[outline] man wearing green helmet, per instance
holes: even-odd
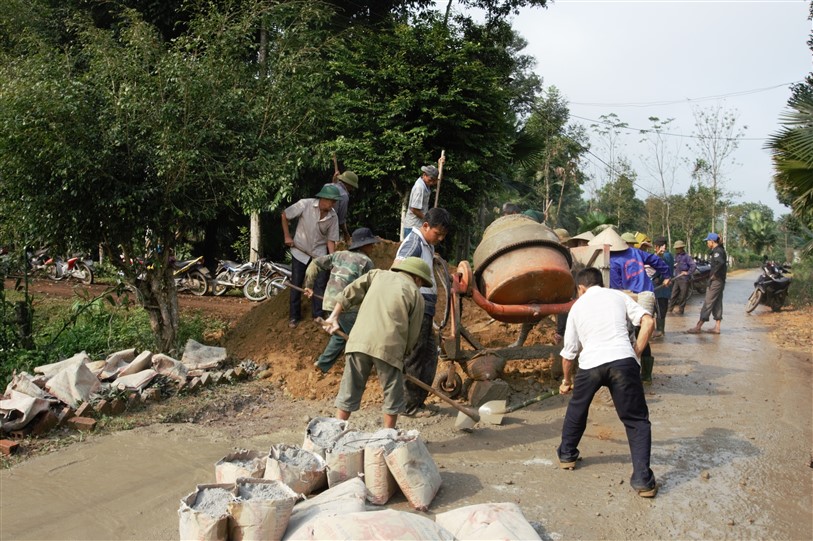
[[[345,347],[346,359],[345,368],[335,404],[337,409],[336,417],[345,420],[359,408],[366,384],[374,366],[385,398],[382,408],[385,428],[395,428],[398,415],[403,411],[406,403],[404,385],[404,359],[415,347],[418,342],[424,313],[424,301],[419,288],[431,285],[433,281],[430,267],[418,257],[408,257],[394,263],[391,270],[374,269],[349,284],[342,292],[329,318],[325,320],[325,330],[332,334],[339,329],[339,318],[342,312],[355,306],[359,306],[357,320],[350,333]]]
[[[327,184],[312,198],[304,198],[286,208],[281,217],[285,245],[291,248],[292,262],[292,284],[301,289],[304,282],[307,266],[311,259],[322,255],[331,254],[335,251],[335,244],[339,239],[338,217],[333,209],[336,201],[340,199],[340,191],[334,184]],[[315,295],[311,300],[313,318],[322,317],[322,301],[315,296],[323,297],[329,274],[323,270],[317,277],[313,288]],[[290,298],[289,327],[295,328],[302,316],[301,309],[301,291],[291,289]],[[291,236],[289,224],[293,220],[297,220],[295,235]]]

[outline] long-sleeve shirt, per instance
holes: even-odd
[[[345,287],[361,276],[374,268],[374,262],[361,251],[354,251],[345,250],[318,257],[312,260],[306,270],[304,287],[312,288],[319,271],[330,271],[330,275],[324,292],[323,309],[329,312],[333,310],[338,299]]]
[[[677,254],[675,261],[674,274],[676,280],[689,280],[696,269],[696,263],[694,259],[685,252],[681,252]],[[686,272],[686,275],[681,276],[682,272]]]
[[[657,255],[640,250],[636,248],[631,247],[619,252],[611,252],[610,261],[610,289],[623,289],[638,293],[642,291],[654,291],[654,287],[645,270],[645,266],[649,265],[665,278],[671,278],[672,274],[671,268]]]
[[[404,359],[414,348],[418,340],[423,319],[424,301],[418,287],[410,275],[397,271],[374,269],[354,281],[345,288],[338,300],[344,310],[350,309],[354,305],[360,305],[358,316],[345,346],[345,353],[361,352],[381,360],[400,370],[404,369]]]
[[[727,264],[727,257],[723,246],[719,244],[711,250],[711,266],[710,275],[712,279],[724,282],[726,281]]]

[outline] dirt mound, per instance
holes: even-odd
[[[303,302],[303,322],[293,330],[288,327],[289,311],[289,294],[283,292],[260,303],[234,325],[225,338],[225,348],[237,359],[250,359],[264,367],[263,376],[292,397],[316,400],[329,400],[336,396],[343,369],[343,363],[337,363],[331,371],[324,375],[312,365],[327,343],[328,337],[317,325],[311,322],[309,302]],[[496,322],[469,299],[463,298],[463,325],[486,347],[503,347],[515,341],[520,325]],[[547,381],[551,359],[526,361],[510,361],[506,366],[504,378],[519,394],[535,393]],[[547,318],[532,330],[526,342],[527,345],[553,343],[555,324],[552,318]],[[390,268],[399,243],[384,241],[376,245],[372,258],[377,268]],[[381,394],[377,384],[369,385],[363,403],[380,403]]]

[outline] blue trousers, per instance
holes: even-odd
[[[601,365],[587,370],[579,369],[574,378],[573,395],[568,405],[562,430],[562,441],[557,450],[559,459],[564,462],[575,461],[579,456],[578,446],[586,427],[589,408],[595,393],[603,386],[607,386],[611,394],[617,414],[625,427],[632,460],[633,472],[630,483],[635,490],[650,489],[655,486],[655,477],[650,467],[651,445],[651,426],[638,364],[634,358],[626,358]]]
[[[316,364],[323,373],[327,373],[336,362],[343,350],[346,343],[346,340],[337,334],[333,334],[330,339],[323,352],[319,357]],[[343,312],[339,315],[338,322],[341,330],[348,335],[352,329],[358,316],[358,312]]]
[[[289,315],[290,319],[298,321],[302,319],[301,301],[302,293],[290,287],[290,300]],[[295,258],[292,258],[291,270],[292,272],[291,283],[296,286],[301,288],[304,283],[307,264],[301,262]],[[315,280],[313,290],[315,295],[324,296],[324,294],[329,277],[329,271],[320,271]],[[311,297],[311,318],[324,317],[322,309],[322,300],[315,297]]]

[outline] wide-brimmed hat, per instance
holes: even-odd
[[[352,171],[349,170],[342,173],[337,178],[346,184],[358,189],[358,176]]]
[[[404,259],[396,261],[390,269],[394,271],[405,272],[418,277],[424,282],[424,287],[431,287],[433,282],[429,266],[421,258],[415,257],[408,257]]]
[[[602,246],[608,244],[611,252],[623,251],[629,248],[628,244],[619,235],[614,228],[608,227],[588,242],[588,246]]]
[[[638,240],[633,232],[624,232],[620,237],[621,239],[629,245],[638,244]]]
[[[685,248],[686,245],[685,244],[682,240],[677,240],[673,245],[673,249],[678,249]]]
[[[704,240],[707,241],[719,242],[720,238],[718,234],[711,232],[710,232]]]
[[[358,228],[353,231],[351,243],[348,250],[355,250],[369,244],[374,244],[380,242],[380,238],[374,235],[371,229],[365,227],[361,228]]]
[[[543,214],[536,210],[532,209],[527,209],[521,213],[521,214],[530,218],[538,223],[541,223],[545,220]]]
[[[325,184],[322,188],[316,195],[315,197],[323,199],[337,200],[341,199],[341,195],[339,189],[335,185],[331,184]]]
[[[431,165],[421,166],[421,171],[426,174],[433,179],[438,179],[439,175],[439,172],[436,166]]]
[[[565,244],[569,239],[570,241],[571,237],[569,233],[566,229],[562,228],[556,228],[555,230],[554,228],[554,233],[559,237],[560,241],[560,243]]]
[[[595,236],[591,231],[586,231],[582,233],[574,236],[569,240],[583,240],[588,241],[592,240]]]

